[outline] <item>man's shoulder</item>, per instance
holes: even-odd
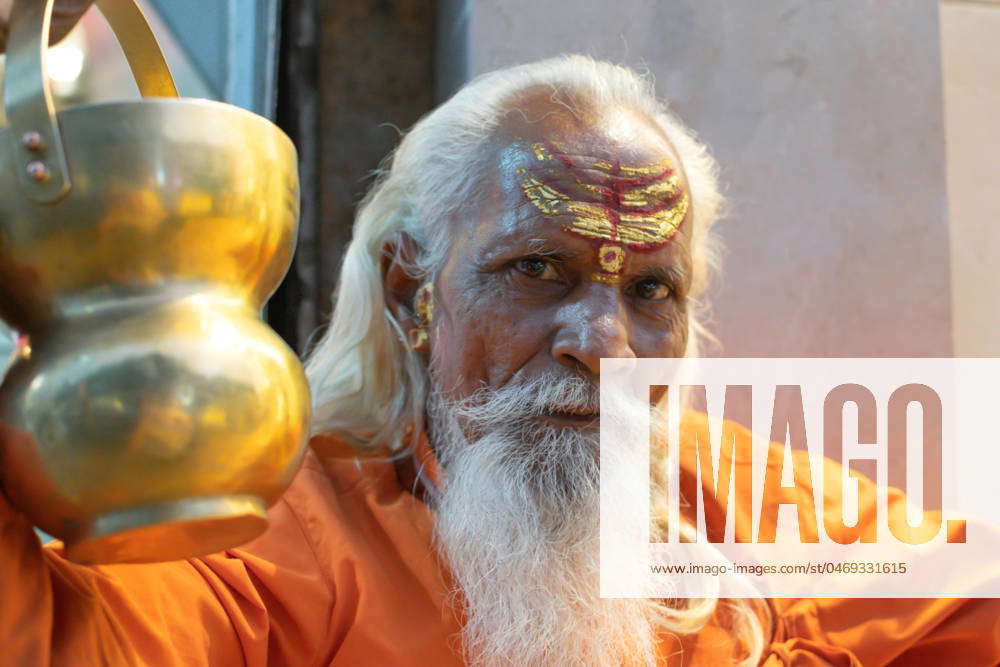
[[[357,543],[360,535],[367,534],[369,538],[387,524],[399,519],[420,523],[428,511],[399,481],[393,458],[380,452],[369,454],[361,453],[343,438],[334,434],[324,433],[312,437],[300,469],[278,504],[287,506],[291,518],[295,519],[317,551],[323,553],[337,553]]]
[[[330,457],[330,447],[321,449],[322,456],[310,446],[307,450],[300,466],[291,483],[280,498],[268,510],[269,525],[266,531],[256,539],[231,553],[238,557],[246,556],[280,565],[279,569],[305,571],[318,568],[325,580],[330,577],[338,560],[351,556],[364,533],[379,519],[369,506],[366,491],[378,477],[368,466],[354,464],[347,456],[336,458]],[[317,441],[315,436],[310,445]]]
[[[294,512],[304,518],[329,517],[347,506],[364,502],[366,492],[377,486],[391,486],[395,480],[388,474],[393,472],[391,464],[385,460],[374,457],[361,455],[351,448],[346,441],[331,434],[320,434],[312,437],[299,469],[281,500],[291,506]]]
[[[323,433],[312,436],[300,470],[301,485],[331,493],[342,499],[371,491],[375,486],[389,491],[394,488],[401,490],[392,455],[388,450],[363,451],[344,437],[334,433]]]
[[[312,558],[335,591],[344,585],[353,590],[360,586],[379,587],[377,580],[388,572],[408,571],[420,566],[421,581],[436,582],[438,574],[432,557],[433,519],[431,510],[400,483],[392,458],[359,453],[334,434],[314,436],[295,479],[280,500],[271,510],[272,526],[258,542],[247,546],[247,550],[256,555],[274,551],[275,558],[290,558],[291,541],[307,547],[297,558],[303,561]]]

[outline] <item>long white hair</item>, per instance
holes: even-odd
[[[551,87],[554,102],[599,108],[611,106],[637,110],[656,122],[677,150],[690,187],[693,206],[692,254],[693,264],[687,356],[696,356],[699,341],[706,337],[699,320],[703,310],[700,299],[715,263],[715,245],[709,230],[719,215],[722,202],[717,180],[717,165],[702,143],[656,98],[651,80],[630,69],[574,54],[495,71],[474,79],[443,104],[420,120],[405,136],[379,172],[374,184],[358,209],[352,239],[344,255],[330,324],[311,352],[305,365],[313,396],[313,432],[338,432],[362,451],[388,445],[392,450],[402,449],[407,428],[422,424],[428,390],[427,369],[407,344],[404,332],[385,304],[380,268],[384,242],[396,232],[406,232],[423,251],[415,264],[406,268],[416,276],[429,281],[443,264],[450,245],[449,222],[459,213],[463,202],[474,201],[487,166],[482,159],[485,144],[510,109],[511,100],[528,90]]]

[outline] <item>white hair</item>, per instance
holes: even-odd
[[[698,343],[706,335],[700,324],[700,297],[715,264],[714,243],[708,231],[718,216],[722,201],[717,181],[717,166],[703,144],[656,98],[651,80],[632,70],[574,54],[499,70],[478,77],[413,126],[387,161],[358,210],[351,240],[343,259],[332,318],[326,331],[310,353],[305,367],[313,394],[313,432],[338,432],[360,449],[388,446],[394,450],[402,449],[407,428],[422,425],[428,388],[426,368],[407,343],[405,333],[386,306],[380,270],[384,244],[392,235],[403,231],[420,246],[421,253],[415,264],[406,267],[415,276],[430,281],[446,259],[452,234],[449,223],[460,211],[463,203],[473,200],[486,172],[484,144],[500,125],[513,99],[528,90],[551,87],[554,102],[598,108],[617,107],[640,111],[660,127],[677,151],[690,188],[693,207],[692,242],[693,263],[687,356],[696,356]]]
[[[429,500],[436,511],[436,543],[452,575],[451,602],[464,619],[461,648],[468,664],[481,666],[558,664],[567,667],[618,665],[639,666],[660,664],[660,643],[666,636],[696,634],[715,613],[735,638],[731,663],[749,667],[758,664],[766,644],[759,609],[752,599],[725,600],[721,606],[710,591],[719,589],[713,578],[695,599],[617,599],[600,597],[600,493],[606,483],[612,496],[620,494],[619,485],[642,484],[628,474],[601,476],[601,457],[635,456],[627,447],[601,453],[598,432],[545,425],[537,416],[554,411],[593,411],[604,401],[616,402],[615,432],[622,442],[640,442],[651,434],[651,486],[651,537],[658,542],[666,536],[667,503],[666,411],[658,410],[649,415],[651,431],[645,434],[640,413],[650,407],[626,396],[599,392],[596,382],[577,374],[554,372],[526,380],[517,375],[499,389],[484,386],[472,396],[457,402],[444,399],[433,381],[428,403],[428,427],[447,478],[442,489],[432,489]],[[684,524],[680,532],[690,534],[694,527]]]

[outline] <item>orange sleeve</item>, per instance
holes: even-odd
[[[823,664],[876,666],[880,665],[931,666],[943,665],[988,666],[1000,664],[1000,598],[850,598],[788,599],[776,598],[770,602],[776,612],[775,631],[764,665],[818,665]],[[899,489],[889,488],[889,513],[905,512],[905,496]],[[824,462],[824,476],[840,475],[841,466],[828,460]],[[840,513],[841,508],[824,497],[824,511]],[[804,453],[795,453],[796,465],[807,465]],[[1000,566],[994,563],[983,563],[982,568],[997,571]],[[862,509],[861,516],[874,516],[874,508]],[[862,485],[875,486],[871,480],[862,477]]]
[[[270,510],[270,526],[265,535],[249,545],[202,558],[150,565],[80,566],[63,559],[58,542],[42,547],[30,523],[12,508],[0,492],[0,663],[22,665],[75,664],[183,666],[194,665],[297,665],[315,663],[331,649],[325,645],[333,600],[332,588],[319,569],[316,558],[291,505],[284,499]]]

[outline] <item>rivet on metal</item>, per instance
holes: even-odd
[[[25,132],[22,136],[22,143],[24,147],[30,151],[38,151],[42,150],[44,146],[41,134],[38,132],[33,130]]]
[[[29,163],[28,164],[26,169],[29,177],[38,182],[44,182],[48,180],[50,176],[49,168],[42,162],[37,160]]]

